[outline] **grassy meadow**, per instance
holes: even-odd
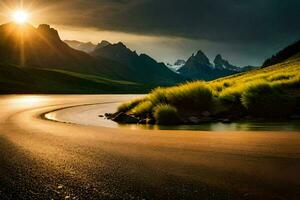
[[[300,56],[296,56],[284,62],[268,67],[234,75],[208,82],[201,81],[191,82],[168,88],[156,88],[144,98],[131,101],[122,105],[118,108],[118,113],[123,112],[140,119],[152,119],[158,124],[198,123],[202,122],[220,120],[260,119],[279,119],[292,117],[300,114]]]

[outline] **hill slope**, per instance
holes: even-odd
[[[123,105],[119,108],[119,112],[124,112],[140,120],[151,117],[151,122],[154,121],[159,124],[189,123],[196,124],[205,122],[220,121],[226,121],[246,119],[271,118],[292,118],[299,117],[300,113],[300,55],[299,53],[285,61],[272,66],[234,75],[209,82],[198,81],[169,88],[159,88],[153,91],[147,97]]]
[[[150,89],[146,88],[142,85],[132,82],[125,81],[115,80],[105,77],[89,75],[73,72],[60,70],[50,69],[46,69],[26,68],[9,65],[5,64],[5,65],[0,64],[0,94],[20,93],[24,94],[35,93],[92,93],[90,94],[99,93],[141,93]]]
[[[299,56],[300,52],[300,40],[285,48],[276,54],[269,58],[263,63],[263,67],[265,67],[279,63],[284,61],[294,56]]]

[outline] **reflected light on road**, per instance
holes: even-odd
[[[12,98],[10,103],[15,106],[32,106],[39,105],[45,101],[47,100],[47,98],[39,96],[17,96],[14,98]]]

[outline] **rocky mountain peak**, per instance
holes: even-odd
[[[127,48],[125,44],[121,42],[119,42],[114,45],[120,48]]]
[[[219,54],[215,57],[214,62],[214,64],[216,69],[226,69],[236,71],[240,71],[240,68],[231,64],[226,60]]]
[[[207,66],[212,66],[208,57],[207,57],[200,49],[197,53],[192,55],[187,61],[185,65],[186,66],[188,66],[192,64],[194,66],[205,66],[209,67]]]
[[[218,61],[223,60],[222,56],[219,54],[217,54],[214,61]]]
[[[220,55],[221,54],[216,55],[216,56],[212,64],[207,56],[200,50],[197,53],[192,55],[183,66],[179,68],[179,69],[175,71],[188,78],[196,80],[212,80],[221,77],[237,73],[243,71],[251,70],[254,67],[248,67],[244,69],[238,67],[231,64]]]
[[[224,64],[228,64],[228,61],[224,59],[223,58],[219,53],[215,58],[214,61],[215,67],[221,67],[222,68]]]
[[[206,56],[202,50],[198,50],[195,56],[197,57],[200,56],[205,56],[206,58]]]
[[[38,31],[43,33],[44,34],[53,38],[54,39],[60,40],[60,37],[57,30],[53,28],[49,27],[51,26],[47,24],[42,24],[40,25],[39,25],[37,29]]]

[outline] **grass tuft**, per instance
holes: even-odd
[[[137,106],[136,106],[129,111],[131,115],[132,114],[133,114],[140,117],[147,117],[148,114],[149,116],[152,112],[153,105],[151,101],[148,100],[140,102]]]
[[[198,82],[189,83],[181,85],[177,87],[173,87],[167,90],[166,89],[166,94],[168,102],[178,108],[193,109],[195,109],[200,112],[201,111],[209,110],[213,102],[213,97],[211,89],[203,82],[198,81]]]
[[[159,87],[155,89],[146,97],[146,98],[154,104],[167,103],[166,90],[167,89]]]
[[[124,103],[119,106],[117,110],[119,112],[126,112],[130,110],[135,107],[143,101],[145,100],[142,99],[136,99],[129,102],[125,103]]]
[[[160,104],[154,108],[154,112],[153,114],[157,124],[162,125],[172,125],[180,123],[180,120],[177,109],[173,106],[166,104]]]

